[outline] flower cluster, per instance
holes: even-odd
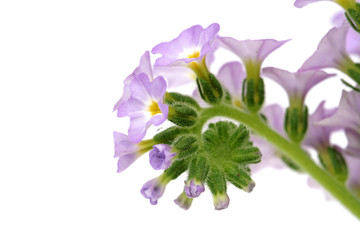
[[[328,172],[338,182],[345,183],[355,191],[360,189],[360,179],[352,169],[359,169],[360,143],[360,95],[356,84],[360,84],[360,64],[355,63],[352,56],[360,53],[359,35],[353,38],[347,33],[358,30],[359,23],[360,7],[355,1],[339,1],[333,1],[345,8],[348,20],[330,30],[322,40],[314,54],[307,59],[297,72],[292,72],[274,67],[261,67],[270,54],[288,41],[270,39],[248,40],[239,40],[219,35],[220,27],[216,22],[206,28],[196,25],[181,32],[179,36],[170,41],[160,43],[141,57],[139,66],[124,81],[123,95],[114,107],[118,117],[129,117],[130,121],[128,136],[114,131],[115,155],[118,160],[118,172],[123,171],[143,154],[149,152],[149,162],[154,170],[163,170],[162,174],[144,184],[140,193],[152,203],[156,204],[163,194],[168,183],[187,172],[187,176],[181,194],[175,199],[175,203],[184,209],[189,209],[194,199],[200,196],[207,188],[212,192],[215,209],[220,210],[228,207],[230,201],[227,192],[227,185],[231,184],[247,192],[251,192],[255,185],[250,173],[266,166],[288,166],[297,171],[303,171],[302,166],[288,156],[287,151],[274,146],[260,136],[267,135],[258,130],[250,132],[242,122],[236,124],[223,118],[232,118],[239,121],[235,113],[242,113],[262,125],[272,129],[270,133],[305,149],[311,148],[317,151],[322,168]],[[355,87],[343,81],[352,88],[351,92],[344,91],[338,108],[326,109],[324,100],[311,115],[305,102],[309,91],[321,82],[335,77],[336,74],[325,73],[324,68],[332,68],[345,72],[355,83]],[[266,105],[265,99],[266,81],[273,80],[284,88],[288,96],[288,106]],[[216,75],[210,71],[210,64],[217,60],[214,53],[220,48],[230,51],[239,57],[239,61],[235,61],[224,63]],[[344,130],[349,141],[345,150],[330,141],[331,133],[340,130]],[[183,84],[193,85],[194,96],[169,91]],[[147,130],[152,126],[161,126],[165,121],[172,125],[151,137],[147,137]],[[315,1],[305,0],[297,0],[294,6],[301,7]],[[151,56],[160,54],[152,65]]]

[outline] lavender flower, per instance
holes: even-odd
[[[322,101],[314,112],[314,113],[309,116],[309,121],[308,130],[305,138],[303,142],[305,146],[313,147],[313,148],[318,150],[323,149],[329,146],[330,144],[330,136],[332,132],[338,130],[340,126],[326,126],[318,125],[317,122],[330,117],[336,112],[336,108],[330,109],[325,109],[324,104],[325,106],[325,101]]]
[[[215,195],[213,195],[214,205],[216,210],[222,210],[227,208],[229,204],[230,200],[227,194],[228,193],[219,193]]]
[[[303,104],[306,96],[309,90],[317,84],[326,79],[330,77],[335,76],[335,74],[327,74],[326,72],[318,70],[316,71],[297,72],[293,73],[283,70],[276,68],[271,67],[263,69],[263,75],[273,80],[283,87],[289,97],[290,105],[293,103],[296,104]]]
[[[169,181],[162,175],[149,181],[144,184],[141,190],[141,194],[146,198],[150,200],[150,202],[152,205],[156,205],[158,200],[163,194],[165,190],[166,186]]]
[[[334,68],[347,73],[349,68],[351,68],[354,64],[351,59],[346,50],[346,41],[347,33],[349,29],[349,25],[344,23],[339,28],[335,27],[330,30],[322,39],[319,44],[317,49],[314,54],[307,59],[299,70],[300,71],[304,71],[325,68]]]
[[[230,37],[219,37],[220,45],[224,47],[232,52],[241,58],[246,68],[247,78],[251,78],[255,79],[259,78],[261,65],[262,63],[269,54],[281,46],[289,40],[281,41],[277,41],[272,39],[252,40],[242,40],[240,41]]]
[[[295,7],[302,8],[302,7],[315,2],[324,1],[328,1],[336,3],[341,6],[346,10],[350,8],[356,8],[356,1],[352,0],[296,0],[294,4]]]
[[[157,77],[151,82],[145,73],[137,74],[129,85],[131,95],[129,99],[118,105],[118,116],[130,116],[130,127],[128,131],[130,141],[139,142],[144,138],[147,129],[151,124],[158,126],[166,120],[168,115],[168,106],[162,103],[164,95],[166,91],[166,81],[161,77]]]
[[[349,176],[348,178],[347,185],[359,198],[360,196],[360,160],[358,157],[359,155],[355,156],[357,157],[351,156],[346,156],[349,172]]]
[[[220,28],[218,24],[214,23],[209,26],[204,30],[200,25],[196,25],[185,30],[176,38],[169,42],[160,43],[153,48],[152,51],[153,54],[161,53],[162,57],[158,58],[155,63],[155,65],[160,66],[164,66],[185,65],[189,63],[194,61],[201,62],[205,55],[212,49],[211,45],[218,33]]]
[[[360,153],[360,110],[359,112],[360,106],[360,93],[355,91],[349,92],[343,91],[341,97],[339,106],[335,114],[330,117],[323,120],[318,123],[323,126],[334,127],[340,127],[344,129],[348,140],[349,144],[347,148],[347,153],[354,156],[359,156],[358,153]]]
[[[222,84],[223,84],[230,94],[232,98],[232,101],[233,105],[238,107],[243,108],[243,104],[241,98],[242,86],[244,78],[245,80],[246,75],[240,62],[231,62],[224,64],[220,69],[217,75],[217,77]]]
[[[185,186],[185,190],[184,190],[187,196],[187,197],[192,198],[198,197],[201,193],[205,191],[205,188],[203,183],[195,180],[196,179],[192,179],[187,181],[186,180]]]
[[[115,147],[115,153],[114,157],[118,157],[118,167],[117,172],[121,172],[127,168],[139,157],[144,153],[151,149],[152,145],[154,144],[152,140],[143,141],[139,143],[133,143],[129,138],[127,135],[117,132],[113,132]]]
[[[149,153],[150,163],[151,165],[155,170],[166,169],[170,166],[172,162],[174,157],[176,154],[171,152],[172,148],[168,145],[164,144],[158,144],[153,146],[153,151],[152,149]]]
[[[124,81],[123,94],[121,98],[115,105],[113,111],[118,111],[118,118],[119,117],[123,117],[119,111],[119,107],[126,101],[130,98],[131,94],[130,88],[130,84],[137,74],[144,73],[149,77],[151,82],[154,79],[153,74],[152,68],[150,60],[150,55],[149,51],[147,51],[141,56],[139,65],[133,72],[133,73],[128,76]]]

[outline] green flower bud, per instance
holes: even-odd
[[[172,105],[169,105],[169,110],[168,119],[172,122],[179,126],[183,127],[187,127],[195,125],[198,119],[198,114],[196,109],[190,105],[186,103],[176,103]]]
[[[338,150],[334,147],[328,147],[320,151],[318,156],[323,167],[333,176],[339,181],[344,183],[347,180],[348,176],[348,170],[345,159],[343,157],[340,151]]]
[[[306,133],[308,125],[308,109],[306,106],[301,109],[300,109],[296,107],[291,107],[290,105],[290,107],[286,109],[286,112],[284,124],[285,130],[290,139],[295,142],[301,142],[303,139]]]
[[[167,92],[165,95],[165,103],[169,105],[175,104],[178,103],[186,103],[190,105],[196,109],[199,110],[201,109],[196,100],[193,98],[192,97],[181,94],[174,92]]]
[[[198,140],[196,136],[192,135],[182,135],[175,139],[175,140],[172,145],[173,146],[175,151],[178,152],[177,157],[175,158],[179,159],[188,158],[196,154],[199,148]]]
[[[245,79],[243,83],[242,96],[242,100],[245,104],[250,112],[257,113],[261,108],[265,98],[265,93],[264,82],[262,78],[257,78],[259,79]]]
[[[217,167],[215,166],[211,166],[208,177],[206,181],[207,184],[209,188],[213,195],[222,194],[222,193],[226,193],[227,189],[226,179],[225,176],[224,172]]]
[[[223,89],[220,83],[217,79],[213,74],[209,73],[208,77],[206,79],[204,78],[197,78],[197,84],[199,91],[200,95],[204,101],[210,104],[217,104],[223,100],[223,96],[224,94]]]
[[[240,189],[244,190],[246,192],[251,192],[255,186],[255,182],[251,179],[250,175],[250,169],[248,168],[241,169],[238,165],[228,163],[225,167],[225,169],[226,179],[234,185]]]
[[[187,129],[182,128],[178,127],[170,127],[159,133],[155,135],[153,139],[156,143],[157,144],[161,143],[164,144],[171,145],[175,138],[176,139],[180,134],[184,134],[187,133]]]
[[[164,174],[167,178],[172,180],[177,178],[178,177],[189,168],[189,160],[185,159],[181,160],[178,159],[174,161],[171,166],[164,171]]]

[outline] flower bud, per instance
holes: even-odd
[[[341,153],[337,148],[333,147],[328,147],[319,151],[319,158],[322,165],[329,173],[339,181],[341,182],[345,182],[347,180],[348,176],[348,170],[345,159],[343,157]]]
[[[149,153],[150,164],[155,170],[166,169],[170,166],[176,154],[170,151],[173,149],[169,146],[165,144],[158,144],[153,146],[153,151],[152,149]]]
[[[284,126],[288,136],[292,141],[297,142],[301,142],[303,139],[306,133],[308,125],[308,109],[306,106],[299,108],[301,107],[293,107],[290,105],[291,106],[286,109],[286,112]]]
[[[184,193],[186,192],[184,192],[180,194],[177,199],[174,200],[175,203],[181,208],[185,210],[188,210],[191,206],[193,199],[194,198],[188,198],[186,194]]]
[[[178,127],[174,126],[176,127],[170,127],[159,133],[154,136],[153,139],[156,143],[161,143],[169,145],[171,145],[176,138],[181,134],[183,134],[187,132],[187,130],[183,128]]]
[[[193,179],[185,182],[185,188],[184,190],[188,198],[193,198],[198,197],[201,193],[205,191],[205,188],[203,183],[201,182],[199,182],[194,179]]]
[[[243,169],[238,166],[239,165],[231,164],[227,164],[225,168],[226,179],[230,182],[235,186],[245,191],[246,192],[251,192],[255,186],[255,182],[251,179],[250,174],[250,169],[245,168]]]
[[[244,102],[247,107],[249,111],[254,113],[258,112],[261,108],[265,98],[265,93],[264,82],[262,78],[254,79],[250,78],[252,79],[245,79],[243,83],[242,97],[242,101]]]
[[[180,159],[187,158],[196,153],[199,147],[198,140],[195,136],[191,135],[182,135],[175,139],[175,140],[173,144],[174,150],[178,152],[177,157],[177,159]]]
[[[183,127],[187,127],[192,126],[196,124],[198,118],[198,114],[196,109],[190,105],[186,103],[176,103],[174,104],[169,106],[169,111],[168,120],[169,120],[179,126]]]
[[[229,198],[226,192],[223,193],[214,195],[213,194],[214,205],[216,210],[222,210],[227,208],[229,204],[230,199]]]
[[[186,103],[190,105],[195,108],[195,109],[200,110],[200,106],[199,105],[195,99],[189,96],[174,92],[167,92],[165,95],[165,102],[166,104],[171,105],[177,103]]]
[[[210,72],[207,78],[197,78],[197,83],[200,95],[204,101],[210,104],[217,104],[222,101],[224,93],[223,94],[223,89],[220,83],[216,77],[212,74]]]

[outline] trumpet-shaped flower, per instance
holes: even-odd
[[[293,73],[283,70],[276,68],[271,67],[263,69],[263,75],[273,80],[283,87],[286,92],[288,96],[290,101],[300,101],[302,104],[309,90],[317,84],[326,79],[330,77],[335,76],[335,74],[327,74],[326,72],[319,70],[315,70],[303,72],[297,72]]]
[[[350,8],[354,8],[356,5],[355,6],[356,1],[352,0],[296,0],[294,4],[295,7],[301,8],[309,4],[322,1],[328,1],[336,3],[341,6],[346,10]]]
[[[323,120],[318,123],[324,126],[333,127],[340,127],[344,129],[348,140],[348,144],[347,150],[348,154],[355,156],[359,156],[358,153],[360,153],[360,97],[360,93],[355,91],[349,92],[343,91],[342,94],[339,106],[335,114],[330,117]]]
[[[229,50],[241,58],[245,66],[248,79],[249,78],[258,78],[260,73],[260,68],[262,63],[269,54],[281,46],[289,40],[281,41],[277,41],[272,39],[252,40],[237,40],[233,38],[229,37],[219,37],[220,45]]]
[[[130,84],[132,81],[136,76],[137,75],[141,73],[146,73],[149,78],[151,82],[154,78],[151,64],[150,59],[150,55],[149,51],[147,51],[141,56],[139,65],[133,72],[133,73],[128,76],[124,81],[123,94],[119,101],[116,103],[113,110],[118,111],[120,106],[121,105],[130,98],[131,94],[130,88]],[[118,112],[118,116],[118,117],[122,117],[120,112]]]
[[[152,53],[155,54],[159,53],[163,55],[155,61],[155,65],[160,66],[166,66],[185,65],[189,63],[194,61],[201,62],[205,55],[212,49],[211,45],[218,33],[220,28],[219,24],[214,23],[209,26],[205,29],[198,25],[193,26],[185,30],[176,38],[169,42],[164,42],[157,45],[152,49]]]
[[[135,143],[131,141],[127,135],[117,132],[113,132],[115,147],[115,152],[114,157],[118,157],[118,167],[117,172],[121,172],[127,168],[139,157],[144,153],[151,149],[153,142],[152,140],[143,141],[139,143]]]
[[[327,109],[324,106],[326,101],[322,101],[314,112],[314,113],[309,116],[309,120],[308,129],[306,136],[303,142],[304,145],[312,147],[319,150],[319,149],[323,149],[329,146],[330,146],[330,136],[332,132],[337,130],[340,128],[337,126],[325,126],[317,124],[320,121],[330,117],[335,114],[337,108]]]
[[[246,77],[246,75],[240,62],[230,62],[225,64],[220,68],[220,69],[217,75],[217,77],[222,84],[223,84],[230,94],[232,98],[232,103],[236,106],[242,108],[243,106],[241,98],[242,86],[243,82]]]
[[[168,106],[163,103],[163,98],[166,91],[166,81],[161,77],[157,77],[151,82],[148,76],[144,73],[137,74],[129,85],[131,95],[128,100],[121,103],[118,107],[118,116],[130,116],[130,126],[128,132],[130,141],[139,142],[145,137],[147,128],[152,124],[158,126],[166,120],[168,115]]]
[[[299,70],[300,71],[304,71],[325,68],[335,68],[340,70],[346,72],[349,67],[352,63],[352,61],[349,56],[346,50],[346,41],[347,33],[349,29],[349,25],[344,23],[339,28],[335,27],[330,30],[322,39],[319,44],[314,54],[307,59]]]
[[[166,169],[170,166],[172,162],[174,157],[176,154],[171,152],[172,148],[168,145],[164,144],[158,144],[153,146],[153,151],[152,149],[149,153],[150,163],[151,165],[155,170]]]

